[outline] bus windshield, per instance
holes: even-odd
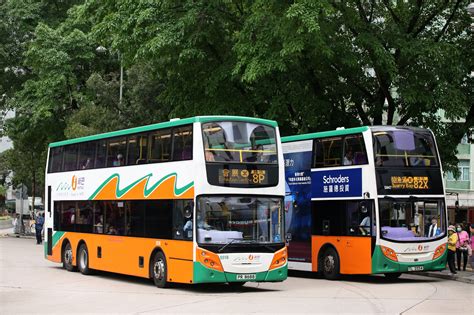
[[[394,130],[374,131],[374,138],[375,166],[380,167],[392,166],[399,167],[429,167],[438,166],[435,150],[434,140],[430,132],[424,131],[416,131],[408,129],[392,129]]]
[[[414,198],[408,199],[400,199],[386,198],[380,200],[380,216],[381,236],[386,239],[397,241],[416,242],[433,239],[436,239],[445,235],[446,228],[444,200],[423,200]]]
[[[218,122],[206,123],[202,125],[203,134],[205,157],[207,162],[226,162],[249,163],[266,163],[277,164],[276,137],[275,128],[264,125],[245,122],[226,121],[224,122]]]
[[[283,222],[282,198],[270,197],[262,197],[236,196],[232,197],[224,196],[213,196],[211,197],[199,197],[197,202],[198,206],[197,211],[197,235],[198,243],[211,244],[226,244],[230,242],[237,243],[249,242],[254,243],[282,243]]]

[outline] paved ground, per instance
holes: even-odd
[[[241,289],[234,290],[225,285],[178,286],[171,289],[157,289],[151,282],[144,279],[106,273],[90,276],[84,276],[79,273],[71,273],[44,259],[42,246],[36,246],[34,240],[3,237],[0,241],[0,314],[37,313],[187,313],[193,312],[202,313],[410,313],[429,313],[472,314],[474,297],[474,285],[455,281],[425,277],[416,275],[404,275],[395,283],[386,282],[383,277],[375,276],[350,277],[342,281],[327,281],[310,274],[296,274],[283,283],[248,284]]]

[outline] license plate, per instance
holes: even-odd
[[[256,278],[256,274],[238,274],[236,278],[238,280],[255,280]]]
[[[424,266],[410,266],[412,267],[408,267],[408,271],[422,271],[424,270]]]

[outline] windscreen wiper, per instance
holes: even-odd
[[[224,249],[235,241],[237,240],[241,240],[241,238],[232,238],[230,242],[227,243],[220,248],[219,248],[218,252],[222,252]]]

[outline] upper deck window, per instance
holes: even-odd
[[[204,153],[207,162],[223,162],[246,163],[277,164],[276,136],[274,128],[269,126],[251,123],[230,121],[224,122],[215,122],[203,124]]]
[[[397,130],[379,131],[374,132],[374,142],[375,162],[376,166],[381,167],[391,166],[400,167],[432,167],[438,165],[434,143],[431,133],[424,131],[416,131],[405,129],[395,129]]]
[[[318,168],[341,166],[359,165],[368,164],[364,141],[362,134],[353,134],[344,136],[323,138],[317,139],[314,142],[314,156],[313,167]]]

